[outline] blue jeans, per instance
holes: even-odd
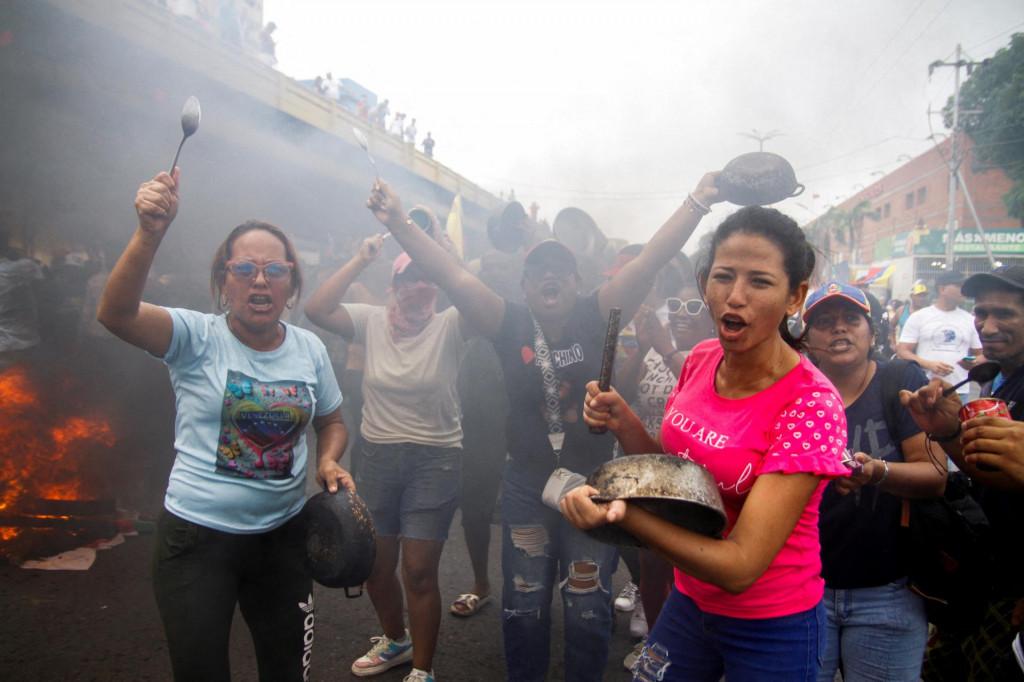
[[[598,681],[602,679],[607,662],[612,621],[611,578],[618,560],[617,548],[599,542],[572,527],[561,514],[543,505],[540,495],[546,479],[518,471],[515,463],[509,459],[504,471],[502,494],[503,531],[502,559],[503,581],[503,630],[508,680],[545,681],[550,655],[552,593],[557,581],[563,604],[565,680]]]
[[[832,682],[841,661],[844,681],[916,682],[920,676],[927,638],[928,626],[923,599],[908,589],[905,578],[883,586],[851,589],[826,589],[824,598],[827,615],[827,647],[819,682]]]
[[[690,598],[674,587],[648,639],[635,668],[634,682],[672,681],[717,682],[724,675],[729,682],[796,681],[814,682],[817,678],[825,645],[825,612],[822,604],[803,612],[774,618],[744,619],[706,613]]]

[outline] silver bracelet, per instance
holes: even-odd
[[[711,209],[698,201],[692,194],[688,194],[685,202],[690,210],[696,213],[703,215],[709,214]]]
[[[883,459],[882,462],[883,462],[884,470],[882,477],[875,483],[874,482],[875,487],[881,487],[886,480],[890,473],[890,469],[887,461]]]

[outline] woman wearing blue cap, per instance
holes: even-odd
[[[925,435],[898,401],[898,389],[915,390],[928,382],[923,372],[915,363],[875,361],[871,356],[876,330],[871,321],[869,304],[863,292],[853,286],[831,282],[809,294],[803,315],[810,358],[835,386],[843,402],[848,425],[848,451],[853,453],[852,476],[836,479],[825,489],[820,508],[820,535],[828,632],[827,645],[819,682],[831,682],[840,666],[846,680],[919,680],[928,628],[923,599],[907,589],[907,558],[897,537],[903,498],[927,498],[941,496],[946,480],[945,468],[933,466],[925,450]]]

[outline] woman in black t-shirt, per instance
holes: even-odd
[[[848,426],[848,448],[855,471],[849,478],[836,479],[825,489],[820,509],[820,534],[828,633],[826,652],[819,680],[831,682],[840,666],[846,679],[871,680],[919,680],[927,636],[927,621],[923,600],[907,588],[907,570],[897,537],[903,498],[925,498],[941,496],[946,480],[945,463],[935,467],[927,456],[924,434],[901,407],[897,434],[890,433],[885,420],[884,401],[896,396],[883,396],[883,375],[886,364],[872,359],[876,330],[870,318],[870,306],[862,291],[846,284],[830,283],[809,294],[803,316],[810,357],[836,387],[844,403]],[[928,382],[923,372],[916,364],[907,366],[901,388],[912,391]]]

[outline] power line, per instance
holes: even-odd
[[[897,56],[868,89],[851,105],[844,108],[845,112],[849,112],[856,111],[858,107],[889,74],[931,26],[945,11],[954,0],[949,0],[925,26],[917,36],[909,43],[901,54]],[[823,137],[827,138],[836,130],[845,119],[845,117],[836,121],[834,125],[825,133]],[[921,4],[919,4],[911,13],[900,28],[901,30],[917,11]]]

